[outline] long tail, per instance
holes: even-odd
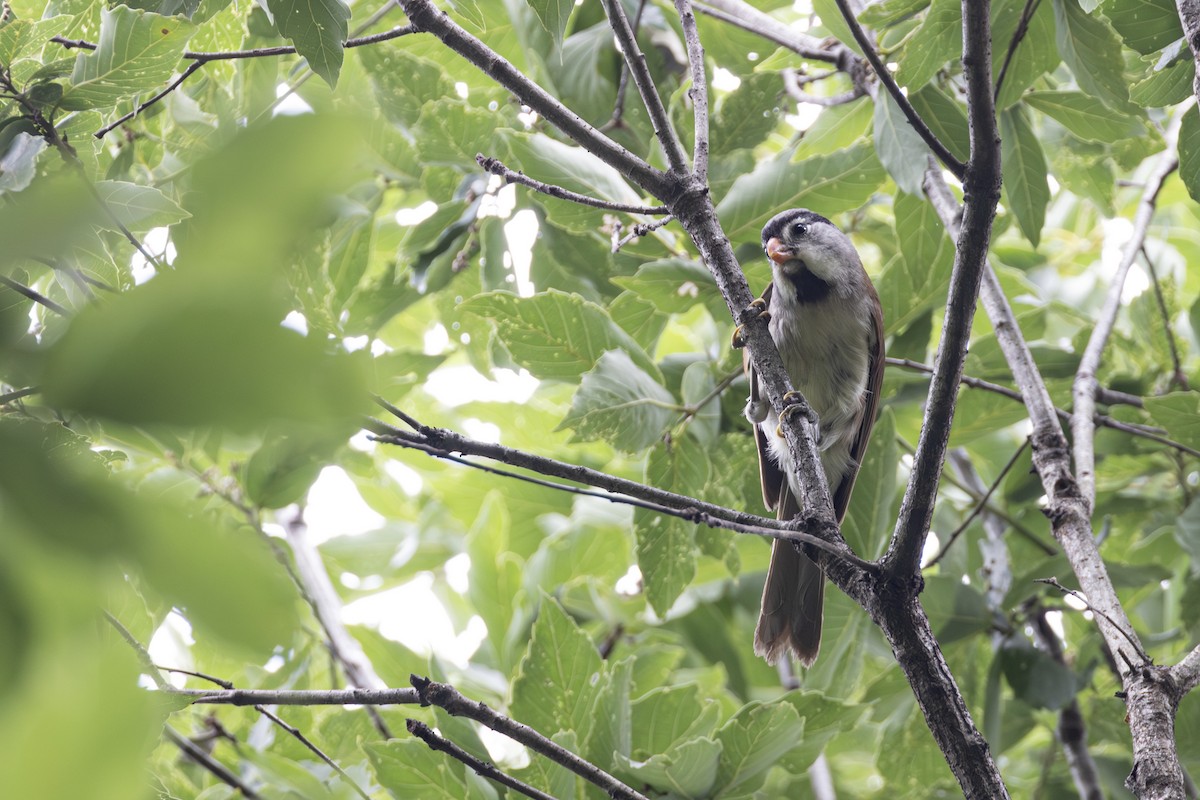
[[[824,576],[819,566],[788,541],[776,540],[773,544],[772,555],[763,592],[761,611],[754,638],[754,652],[773,665],[789,649],[805,668],[812,664],[819,652],[823,614]],[[786,479],[783,484],[778,506],[777,518],[782,520],[793,519],[800,511]]]

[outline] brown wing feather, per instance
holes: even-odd
[[[834,512],[839,524],[845,516],[855,481],[876,419],[885,363],[884,331],[881,306],[874,288],[868,285],[872,298],[872,318],[873,352],[869,367],[865,401],[858,422],[858,429],[851,448],[852,467],[835,489],[832,498]]]

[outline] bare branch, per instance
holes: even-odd
[[[653,125],[658,140],[671,170],[681,172],[687,169],[685,153],[649,71],[645,56],[641,51],[630,23],[619,0],[601,0],[618,44]]]
[[[469,767],[478,774],[535,800],[556,800],[554,797],[514,778],[501,771],[494,765],[480,760],[448,740],[438,735],[426,724],[411,718],[406,721],[407,730],[428,745],[433,751],[442,751]]]
[[[259,795],[230,770],[189,739],[168,725],[164,725],[164,732],[167,738],[189,757],[206,769],[222,782],[236,790],[247,800],[258,800]]]
[[[967,167],[942,143],[919,115],[880,58],[873,42],[859,23],[848,0],[835,0],[857,43],[871,65],[878,79],[901,110],[914,130],[951,173],[961,180],[965,176]],[[975,37],[966,20],[966,2],[964,2],[964,32],[964,45],[963,64],[970,85],[972,72],[986,72],[986,75],[976,75],[988,79],[988,90],[991,91],[990,64],[967,63],[973,58],[966,46],[966,39]],[[988,108],[977,110],[979,114],[990,114],[994,118],[994,104],[989,103]],[[984,56],[990,58],[990,35],[984,43]],[[972,159],[975,160],[976,140],[972,126]],[[969,111],[976,112],[974,105],[969,105]],[[976,119],[978,115],[973,113],[971,119]]]
[[[60,315],[71,316],[71,311],[29,287],[15,281],[5,275],[0,275],[0,284],[36,303]]]
[[[659,220],[648,223],[636,223],[631,232],[625,236],[619,238],[622,227],[619,221],[614,222],[612,230],[612,237],[611,252],[615,254],[623,247],[635,239],[642,237],[665,226],[675,219],[669,214]]]
[[[834,96],[822,96],[812,95],[804,91],[801,87],[801,78],[793,68],[786,68],[780,72],[786,93],[797,102],[829,107],[845,104],[853,101],[867,93],[862,86],[857,85],[849,91]]]
[[[1125,639],[1137,651],[1140,661],[1135,665],[1140,666],[1150,664],[1152,661],[1142,648],[1131,628],[1126,630],[1103,610],[1095,607],[1089,602],[1087,597],[1081,593],[1064,586],[1055,577],[1035,579],[1035,582],[1046,584],[1055,588],[1064,594],[1070,595],[1080,602],[1090,611],[1105,618],[1112,625],[1118,628]]]
[[[429,0],[397,0],[416,31],[430,33],[513,94],[522,102],[587,150],[632,180],[640,187],[661,198],[666,194],[669,184],[664,174],[608,137],[567,108],[555,98],[520,72],[510,63],[455,23]]]
[[[842,45],[827,48],[820,39],[793,30],[776,19],[741,0],[698,0],[694,5],[695,10],[759,36],[766,40],[790,50],[807,59],[835,64],[858,60],[857,56]]]
[[[411,680],[419,695],[422,705],[435,705],[442,708],[452,715],[470,718],[504,735],[559,764],[602,789],[611,797],[623,800],[647,800],[645,796],[531,728],[497,713],[483,703],[471,701],[451,686],[412,675]]]
[[[982,276],[986,269],[993,222],[1000,195],[1000,151],[990,71],[990,3],[963,0],[963,61],[967,88],[971,152],[964,176],[964,192],[967,198],[957,239],[942,335],[935,360],[925,414],[912,470],[892,540],[883,562],[886,569],[898,576],[916,574],[930,522],[956,405],[956,400]],[[846,9],[845,0],[837,0]]]
[[[194,704],[207,704],[241,706],[272,705],[283,706],[295,705],[304,706],[343,705],[377,706],[414,704],[420,701],[415,689],[408,688],[400,689],[365,689],[355,688],[336,690],[267,690],[233,689],[213,690],[176,688],[167,686],[163,691],[176,696],[187,698]]]
[[[1007,48],[1004,60],[997,76],[994,91],[994,99],[998,99],[1008,70],[1017,49],[1027,33],[1030,22],[1039,5],[1042,0],[1026,0],[1020,19]]]
[[[1182,660],[1171,669],[1171,675],[1174,680],[1180,698],[1200,685],[1200,645],[1190,651]]]
[[[694,135],[693,172],[700,181],[707,182],[709,151],[709,110],[707,81],[705,72],[704,51],[700,41],[695,19],[690,0],[675,0],[675,6],[681,21],[691,74],[692,85],[687,94],[693,101],[694,119]]]
[[[1178,159],[1171,141],[1149,174],[1134,219],[1133,231],[1122,252],[1121,260],[1109,285],[1109,290],[1079,363],[1072,388],[1074,414],[1071,423],[1075,474],[1082,497],[1089,510],[1095,505],[1095,490],[1094,412],[1100,359],[1116,322],[1126,278],[1145,240],[1155,209],[1157,197],[1166,179],[1178,167]]]
[[[583,195],[556,185],[541,182],[527,176],[521,172],[512,170],[495,158],[477,154],[476,161],[486,171],[502,178],[507,182],[519,184],[555,198],[605,210],[635,214],[656,215],[669,213],[665,206],[649,206],[619,203]]]

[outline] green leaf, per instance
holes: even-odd
[[[343,61],[343,43],[347,40],[350,9],[340,0],[266,0],[280,34],[291,41],[299,54],[306,59],[311,69],[332,88],[336,86]]]
[[[647,351],[652,351],[668,320],[667,316],[659,312],[657,307],[650,301],[643,299],[633,292],[627,291],[617,296],[609,305],[608,310],[613,321],[629,334]]]
[[[810,158],[814,156],[828,155],[851,146],[864,137],[873,118],[873,105],[868,98],[864,97],[851,102],[824,109],[813,124],[805,131],[795,154],[797,160]]]
[[[962,19],[961,4],[955,0],[933,0],[920,26],[907,42],[901,54],[896,77],[899,83],[913,93],[928,83],[949,60],[961,57],[962,37]]]
[[[715,700],[701,695],[699,686],[694,684],[660,687],[651,691],[632,704],[633,756],[638,758],[657,753],[665,753],[674,745],[713,733],[720,714],[720,706]]]
[[[662,379],[659,370],[633,338],[613,322],[604,309],[579,297],[552,289],[525,299],[505,292],[484,293],[461,303],[461,309],[491,320],[495,325],[498,336],[517,362],[538,378],[571,380],[591,369],[606,351],[624,350],[634,363],[656,380]]]
[[[1069,91],[1039,91],[1027,93],[1023,98],[1029,105],[1053,118],[1078,137],[1087,141],[1112,142],[1145,134],[1145,128],[1137,119],[1115,112],[1098,100],[1081,92]]]
[[[938,139],[954,155],[965,163],[969,156],[970,148],[969,131],[965,108],[963,104],[947,95],[939,86],[932,84],[909,96],[910,102],[918,114],[927,124]]]
[[[65,335],[53,346],[47,358],[42,386],[47,401],[57,406],[133,424],[224,425],[239,430],[258,429],[275,420],[352,432],[367,403],[363,355],[328,355],[324,343],[283,328],[257,292],[230,292],[223,284],[200,283],[182,271],[163,274],[135,290],[84,309],[72,321]]]
[[[473,107],[457,99],[444,99],[424,105],[417,124],[419,132],[416,142],[418,153],[423,164],[461,167],[474,164],[477,153],[491,151],[496,118],[494,113]]]
[[[1019,107],[1014,107],[1001,112],[1000,123],[1002,142],[1002,167],[1004,183],[1009,203],[1023,233],[1035,248],[1039,243],[1045,219],[1045,213],[1050,197],[1046,162],[1036,135]]]
[[[66,109],[108,108],[134,95],[157,91],[170,79],[195,28],[191,23],[185,20],[132,9],[124,5],[113,8],[101,8],[97,50],[77,54],[70,82],[63,92],[61,106]]]
[[[923,178],[928,165],[927,156],[930,151],[920,136],[913,128],[899,107],[887,92],[880,92],[876,99],[874,119],[874,139],[877,153],[880,160],[899,188],[909,194],[921,196]]]
[[[1050,4],[1042,2],[1037,4],[1026,31],[1009,60],[1000,91],[996,99],[997,110],[1003,110],[1019,100],[1026,89],[1044,74],[1053,70],[1061,61],[1055,41],[1055,25]],[[999,80],[1000,71],[1008,55],[1008,43],[1012,41],[1027,3],[1023,0],[1000,0],[993,4],[992,23],[992,72],[994,79]]]
[[[699,303],[703,303],[715,317],[722,318],[727,311],[724,301],[710,272],[702,264],[689,260],[672,258],[644,263],[633,276],[612,278],[613,283],[635,293],[653,304],[659,312],[671,314],[687,313]]]
[[[717,795],[747,796],[762,784],[766,770],[802,740],[805,722],[790,703],[782,702],[763,704],[752,702],[743,707],[717,732],[716,739],[723,747],[720,758],[716,783]]]
[[[753,148],[763,141],[778,124],[778,117],[772,110],[780,90],[778,75],[764,72],[747,76],[735,90],[722,100],[714,120],[710,139],[713,153],[718,155],[745,148]]]
[[[65,33],[75,20],[72,16],[64,14],[40,20],[14,19],[0,27],[0,64],[10,69],[17,60],[44,47],[52,37]]]
[[[186,211],[167,195],[157,188],[120,181],[101,181],[96,184],[97,192],[103,202],[121,224],[133,231],[144,231],[152,228],[172,225],[190,216]],[[111,222],[111,229],[118,230]]]
[[[734,241],[749,239],[758,240],[760,227],[780,209],[803,206],[828,216],[861,207],[887,177],[871,146],[860,144],[827,156],[814,157],[793,164],[786,153],[758,165],[754,171],[737,179],[718,205],[717,210],[726,234]]]
[[[568,146],[543,134],[520,134],[507,137],[509,156],[508,167],[519,169],[535,179],[563,187],[570,190],[613,202],[638,204],[644,202],[615,169],[581,147]],[[557,221],[563,219],[557,212],[565,212],[568,218],[579,213],[593,214],[595,209],[583,209],[575,204],[552,198],[544,200],[538,198]]]
[[[993,623],[993,617],[981,592],[973,586],[963,584],[959,577],[947,575],[931,575],[926,580],[926,588],[922,596],[922,603],[937,634],[939,642],[949,643],[989,629]]]
[[[574,0],[526,0],[527,4],[533,10],[542,26],[553,37],[556,49],[561,48],[564,34],[571,14],[575,6]]]
[[[1196,63],[1190,59],[1183,59],[1167,67],[1157,71],[1148,77],[1130,86],[1130,100],[1143,107],[1164,107],[1176,105],[1191,96]]]
[[[649,446],[662,437],[664,431],[679,414],[679,407],[666,389],[632,361],[627,353],[612,349],[602,355],[593,369],[584,375],[567,415],[557,429],[573,429],[572,441],[590,441],[601,439],[626,452],[637,452]]]
[[[500,666],[507,672],[512,665],[513,657],[510,651],[510,629],[518,608],[523,607],[527,596],[522,588],[522,566],[519,558],[510,551],[509,535],[511,526],[511,518],[503,497],[497,490],[487,495],[467,536],[466,551],[471,558],[470,579],[468,593],[474,607],[487,626],[488,638],[498,657]]]
[[[868,6],[860,13],[858,18],[861,24],[870,28],[879,29],[892,26],[918,13],[929,5],[930,0],[883,0],[881,2]]]
[[[1074,697],[1078,687],[1078,681],[1074,673],[1066,666],[1060,663],[1044,652],[1034,648],[1022,637],[1009,637],[1000,653],[1001,667],[1005,678],[1017,697],[1036,708],[1057,710],[1068,704]]]
[[[1090,15],[1080,7],[1078,0],[1054,0],[1057,45],[1063,60],[1070,68],[1079,86],[1086,94],[1100,98],[1110,107],[1120,110],[1129,109],[1128,88],[1123,72],[1124,65],[1120,41],[1111,28],[1098,17]]]
[[[585,741],[597,722],[592,713],[596,695],[595,685],[604,671],[604,664],[590,639],[563,610],[556,600],[543,595],[537,620],[533,624],[528,647],[513,681],[511,710],[513,718],[532,727],[544,735],[554,735],[561,731],[571,731]]]
[[[865,453],[845,520],[842,525],[842,532],[854,552],[865,558],[872,559],[879,556],[890,529],[892,503],[896,492],[896,466],[899,460],[898,447],[895,436],[895,420],[891,410],[886,407],[873,428],[871,442]]]
[[[717,382],[713,372],[714,364],[706,361],[698,361],[689,365],[684,371],[680,391],[684,405],[695,409],[688,426],[688,431],[707,447],[714,443],[719,433],[721,417],[721,407],[718,398],[713,395]],[[721,532],[721,541],[728,542],[728,537]]]
[[[1169,438],[1193,448],[1200,448],[1200,394],[1193,392],[1173,392],[1162,396],[1146,398],[1145,405],[1155,422],[1165,428]],[[1194,109],[1191,115],[1195,116]]]
[[[883,307],[886,333],[890,334],[902,332],[917,319],[931,310],[937,304],[944,301],[954,257],[954,247],[930,204],[919,196],[900,194],[894,200],[896,234],[901,248],[901,256],[889,262],[876,282]]]
[[[9,142],[5,151],[0,154],[0,192],[19,192],[28,187],[35,177],[37,157],[47,148],[46,139],[21,131]]]
[[[336,439],[332,442],[322,441],[318,438],[303,436],[272,435],[247,461],[243,468],[243,484],[247,498],[254,505],[261,508],[280,508],[301,500],[317,477],[322,467],[331,457],[335,448],[341,444]]]
[[[637,562],[643,576],[647,600],[658,615],[663,618],[695,575],[696,567],[695,527],[693,523],[636,507],[634,511]],[[686,437],[659,443],[651,450],[647,460],[645,479],[650,485],[694,497],[700,494],[708,478],[707,458],[693,439]]]
[[[378,783],[398,800],[462,800],[469,795],[461,764],[443,753],[434,751],[423,742],[413,738],[407,738],[378,742],[364,742],[362,746]]]
[[[659,791],[681,797],[707,797],[716,780],[719,761],[723,748],[722,743],[706,737],[701,737],[684,742],[661,753],[657,753],[642,761],[636,762],[622,755],[617,762],[630,784],[637,785],[645,784]]]
[[[1178,148],[1180,163],[1179,168],[1180,176],[1192,199],[1200,203],[1200,112],[1194,107],[1187,110],[1182,121],[1178,144]]]
[[[1101,4],[1105,15],[1129,47],[1143,54],[1154,53],[1184,36],[1179,13],[1173,0],[1106,0]]]

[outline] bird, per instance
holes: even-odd
[[[838,524],[842,523],[876,416],[884,366],[884,336],[882,307],[875,289],[850,238],[824,216],[799,207],[777,214],[762,229],[761,242],[772,269],[772,281],[754,304],[768,320],[768,327],[792,384],[816,415],[816,441]],[[823,616],[824,576],[819,566],[790,541],[775,539],[754,637],[754,652],[773,665],[789,651],[805,668],[812,665],[819,651]],[[764,502],[782,521],[800,515],[802,492],[795,465],[779,425],[780,419],[763,392],[747,353],[744,364],[751,390],[744,414],[754,427]],[[742,345],[739,326],[734,335],[735,346]]]

